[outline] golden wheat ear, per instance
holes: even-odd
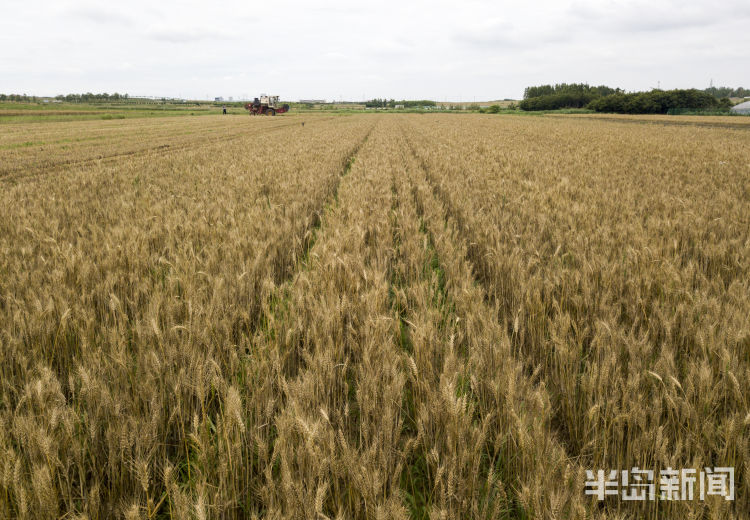
[[[750,508],[750,355],[748,125],[741,118],[573,115],[532,117],[481,114],[407,114],[305,115],[305,125],[294,113],[274,118],[159,118],[0,124],[0,518],[337,518],[346,519],[467,518],[741,518]],[[673,470],[685,486],[669,487]]]

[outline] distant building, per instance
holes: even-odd
[[[233,96],[229,96],[228,101],[232,102],[233,100]]]
[[[221,102],[224,101],[224,98],[220,96],[221,97],[215,97],[215,101],[217,102]]]
[[[745,102],[741,103],[730,108],[730,112],[734,114],[750,115],[750,100]]]
[[[401,104],[396,104],[394,108],[397,109],[404,109],[405,107],[405,105]]]
[[[300,98],[299,103],[306,104],[322,104],[326,103],[326,100],[322,99],[301,99]]]

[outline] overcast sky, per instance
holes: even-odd
[[[3,0],[0,9],[0,92],[48,95],[85,91],[198,98],[256,95],[262,92],[281,95],[285,99],[314,98],[358,100],[375,97],[472,101],[522,97],[524,86],[560,82],[585,82],[637,90],[660,88],[706,88],[709,84],[750,87],[750,0],[602,0],[505,2],[475,1],[395,1],[365,2],[321,0],[311,1],[157,1]]]

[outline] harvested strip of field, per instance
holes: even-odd
[[[730,116],[691,116],[643,115],[581,114],[556,114],[545,114],[546,117],[567,118],[581,120],[591,120],[624,123],[649,124],[671,126],[688,126],[708,128],[716,128],[746,130],[750,130],[750,118],[746,117]]]
[[[0,134],[0,143],[26,141],[31,134],[36,139],[45,141],[57,138],[72,138],[95,136],[108,136],[113,138],[119,136],[127,136],[135,130],[145,134],[155,133],[160,134],[178,134],[201,129],[207,131],[225,125],[228,121],[224,118],[215,117],[201,123],[198,118],[181,120],[173,119],[161,119],[94,121],[58,122],[41,125],[33,124],[19,123],[2,127]]]
[[[0,125],[12,126],[31,123],[40,127],[53,122],[60,122],[123,119],[142,118],[157,118],[217,114],[217,109],[206,106],[161,106],[157,104],[121,105],[90,105],[86,106],[74,105],[48,107],[39,109],[34,105],[13,104],[0,104]]]
[[[575,119],[596,119],[606,121],[621,121],[625,122],[630,121],[684,124],[696,124],[696,126],[707,125],[705,126],[726,124],[735,125],[750,126],[750,118],[742,116],[732,116],[674,115],[652,114],[608,114],[604,113],[574,114],[565,114],[547,113],[544,117],[555,117]]]
[[[61,125],[51,124],[47,126],[60,126],[52,132],[47,133],[35,132],[33,140],[28,140],[28,134],[5,135],[0,141],[0,179],[16,178],[31,174],[48,173],[54,169],[65,168],[103,160],[120,161],[137,154],[160,153],[169,149],[183,152],[217,143],[226,145],[231,141],[239,140],[253,135],[299,124],[293,119],[281,121],[264,118],[243,118],[238,121],[229,121],[216,117],[202,125],[201,118],[192,118],[185,124],[158,125],[152,120],[139,120],[125,124],[121,123],[103,127],[80,122]]]

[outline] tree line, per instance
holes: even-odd
[[[750,89],[746,89],[742,87],[735,88],[727,87],[708,87],[704,91],[710,94],[719,99],[724,98],[729,98],[736,97],[734,98],[750,97]]]
[[[429,106],[432,107],[436,106],[436,102],[431,100],[402,100],[398,101],[393,99],[379,98],[375,98],[365,102],[365,106],[369,108],[395,108],[396,105],[402,105],[406,108]]]
[[[28,102],[35,102],[39,99],[35,96],[29,96],[25,94],[0,94],[0,101]]]
[[[90,92],[86,93],[61,95],[56,96],[55,99],[73,103],[107,101],[114,101],[125,100],[129,98],[129,94],[120,94],[116,92],[112,94],[104,93],[95,94]]]
[[[675,89],[666,91],[660,90],[625,94],[620,93],[595,99],[586,107],[597,112],[608,112],[634,114],[665,114],[673,110],[685,109],[690,110],[728,110],[732,103],[728,98],[718,99],[709,93],[695,89]]]
[[[623,91],[618,88],[612,88],[605,85],[596,86],[592,86],[585,83],[561,83],[553,85],[544,85],[527,87],[524,92],[524,99],[534,98],[543,96],[567,93],[581,93],[592,94],[598,96],[604,96]]]
[[[96,94],[89,92],[88,93],[76,94],[58,95],[53,99],[73,103],[89,102],[106,101],[116,101],[129,99],[129,95],[116,93],[111,94],[105,93],[100,93]],[[0,101],[29,102],[38,102],[40,98],[36,96],[29,96],[25,94],[0,94]]]
[[[533,111],[542,110],[553,110],[563,108],[584,108],[592,101],[603,96],[607,96],[623,92],[620,88],[614,88],[604,85],[594,86],[584,83],[561,83],[553,85],[528,86],[524,92],[524,98],[518,106],[523,110]]]
[[[524,92],[524,98],[518,106],[523,110],[530,111],[585,108],[599,112],[633,113],[667,113],[673,110],[727,110],[733,105],[727,95],[738,97],[750,92],[742,88],[732,89],[725,87],[713,87],[703,90],[694,89],[654,90],[646,92],[625,93],[622,89],[609,87],[604,85],[593,86],[583,83],[570,84],[562,83],[554,85],[544,85],[527,87]]]

